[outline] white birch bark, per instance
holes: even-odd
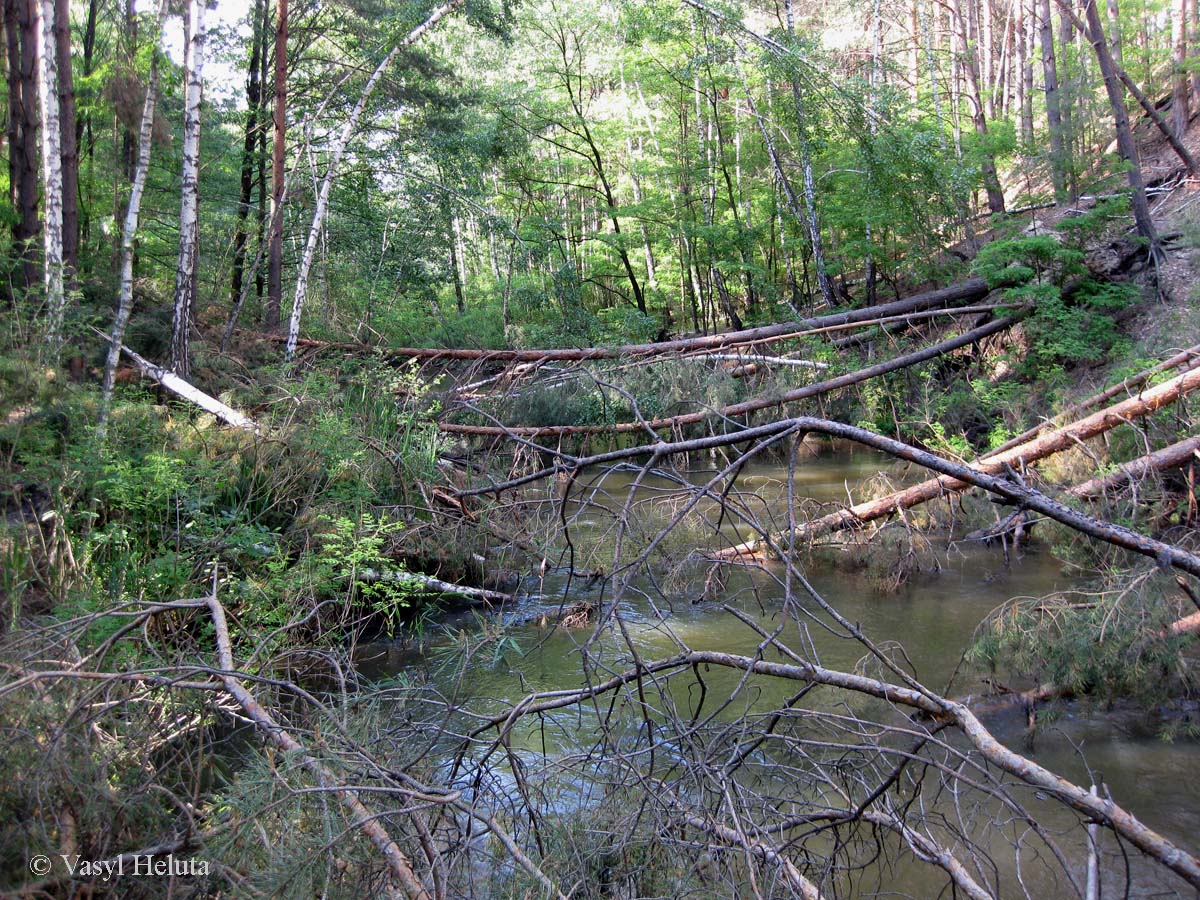
[[[41,0],[35,6],[37,21],[38,93],[41,118],[40,136],[44,201],[43,208],[44,285],[47,321],[46,338],[52,358],[57,359],[62,345],[65,304],[62,237],[63,187],[56,42],[54,32],[54,0]]]
[[[185,101],[179,251],[175,285],[170,367],[172,371],[186,378],[190,371],[189,341],[198,245],[198,185],[201,108],[203,90],[202,75],[204,61],[206,0],[187,0],[188,40],[185,50]]]
[[[167,0],[160,0],[154,33],[156,46],[151,63],[150,74],[139,131],[137,160],[122,232],[118,300],[104,372],[99,425],[101,436],[105,433],[124,334],[133,308],[133,277],[134,243],[138,227],[141,203],[149,168],[154,117],[160,78],[157,43],[163,29],[167,7]]]
[[[313,220],[299,268],[289,324],[285,355],[289,360],[293,357],[299,337],[300,324],[307,292],[309,274],[320,238],[327,210],[332,183],[350,140],[356,130],[369,98],[382,76],[401,51],[412,45],[441,20],[460,6],[465,0],[450,0],[433,10],[424,22],[413,30],[389,52],[373,71],[333,147],[332,159],[318,191]]]

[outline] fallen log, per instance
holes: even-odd
[[[1028,441],[1050,428],[1072,421],[1099,404],[1105,403],[1119,395],[1139,388],[1157,374],[1184,366],[1186,371],[1200,364],[1200,343],[1172,356],[1171,357],[1073,405],[1051,419],[1046,420],[1018,435],[986,454],[984,459],[1006,451]]]
[[[919,293],[890,303],[748,329],[660,342],[607,347],[510,350],[491,350],[464,348],[392,348],[353,343],[322,342],[309,339],[297,340],[299,346],[358,352],[375,352],[388,359],[482,360],[496,362],[578,361],[660,355],[719,349],[737,345],[782,339],[805,331],[858,322],[868,322],[883,316],[925,309],[982,298],[990,291],[983,278],[972,278],[947,287]],[[257,339],[274,342],[286,342],[286,337],[272,334],[250,333]]]
[[[353,580],[369,584],[393,583],[403,587],[410,588],[416,593],[455,596],[489,606],[494,603],[502,604],[512,601],[513,595],[497,591],[459,585],[419,573],[403,572],[382,572],[369,568],[354,572]]]
[[[1186,372],[1142,394],[1101,410],[1071,425],[978,461],[963,470],[991,475],[1033,464],[1048,456],[1074,446],[1131,420],[1141,418],[1177,401],[1200,387],[1200,366]],[[794,537],[805,540],[848,528],[857,527],[939,497],[965,490],[971,484],[961,478],[940,476],[871,501],[866,501],[797,526]],[[729,559],[756,554],[761,544],[755,540],[711,554],[718,559]]]
[[[823,381],[801,387],[775,397],[760,397],[712,410],[706,410],[644,421],[598,425],[516,426],[439,423],[440,430],[447,433],[477,436],[506,437],[536,437],[639,432],[673,429],[704,421],[712,417],[729,418],[817,396],[926,361],[979,341],[1012,327],[1019,321],[1020,316],[1009,316],[978,327],[956,337],[927,346],[921,350]]]
[[[256,435],[263,433],[260,426],[251,418],[202,391],[180,377],[148,361],[123,344],[119,348],[134,364],[143,375],[152,379],[177,396],[215,416],[219,420],[232,427],[248,431]]]
[[[1149,474],[1181,467],[1191,461],[1200,460],[1200,435],[1196,435],[1123,464],[1116,471],[1104,476],[1097,476],[1070,489],[1069,494],[1080,499],[1094,499],[1133,480],[1138,480]]]

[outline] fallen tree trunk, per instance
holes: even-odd
[[[948,287],[920,293],[890,303],[832,314],[705,336],[652,343],[635,344],[612,347],[481,350],[466,348],[388,348],[355,343],[325,342],[301,338],[296,340],[297,346],[377,353],[388,359],[478,360],[502,362],[580,361],[715,350],[736,345],[776,340],[812,330],[859,322],[869,322],[880,317],[979,299],[987,295],[988,288],[984,278],[972,278]],[[284,336],[254,333],[258,339],[275,342],[287,340]]]
[[[1175,402],[1200,387],[1200,366],[1182,374],[1136,397],[1128,399],[1034,440],[980,460],[969,467],[961,466],[962,470],[991,475],[1034,463],[1048,456],[1074,446],[1131,420],[1141,418]],[[794,538],[810,539],[829,533],[865,524],[945,495],[962,491],[973,483],[958,477],[944,476],[928,480],[878,499],[861,503],[813,520],[797,527]],[[749,542],[712,554],[717,559],[731,559],[756,553],[760,542]]]
[[[142,374],[152,379],[177,396],[215,416],[219,420],[235,428],[248,431],[257,435],[262,433],[259,425],[251,418],[204,392],[177,375],[150,362],[124,345],[119,348],[135,365]]]
[[[1116,471],[1104,476],[1097,476],[1070,489],[1070,495],[1082,499],[1096,498],[1132,480],[1138,480],[1149,474],[1181,467],[1191,461],[1200,459],[1200,435],[1196,435],[1121,465]]]
[[[536,437],[638,432],[667,430],[701,422],[713,417],[729,418],[817,396],[926,361],[979,341],[1012,327],[1019,321],[1020,316],[1009,316],[986,324],[953,338],[930,345],[921,350],[823,381],[801,387],[775,397],[760,397],[712,410],[706,410],[650,420],[603,425],[573,425],[539,426],[470,425],[451,423],[439,423],[439,429],[446,433],[479,436],[506,437]]]
[[[499,591],[463,586],[418,573],[404,572],[382,572],[372,569],[364,569],[354,573],[354,580],[370,584],[381,583],[394,583],[401,586],[411,587],[417,593],[455,596],[464,598],[486,605],[511,602],[514,596]]]
[[[430,900],[430,895],[413,870],[406,856],[387,831],[377,815],[364,805],[354,790],[341,785],[329,768],[308,753],[304,746],[282,727],[239,680],[233,656],[224,610],[217,597],[214,583],[213,593],[207,599],[216,634],[218,661],[223,671],[218,676],[226,690],[238,703],[263,734],[284,752],[294,754],[299,763],[314,776],[322,789],[330,790],[342,803],[349,815],[350,827],[358,830],[375,848],[386,861],[390,877],[387,892],[389,896],[401,896],[392,883],[398,884],[409,900]]]
[[[1070,407],[1053,418],[1046,420],[1018,435],[986,454],[985,459],[1025,443],[1048,429],[1076,419],[1088,410],[1121,394],[1139,388],[1157,374],[1184,366],[1186,371],[1200,364],[1200,344],[1197,344],[1098,393]]]

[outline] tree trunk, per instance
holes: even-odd
[[[401,51],[412,45],[443,18],[463,4],[464,0],[450,0],[431,12],[427,19],[413,30],[388,53],[371,74],[334,145],[332,159],[318,191],[313,219],[298,272],[289,325],[285,357],[290,360],[294,356],[307,290],[308,278],[326,215],[333,180],[351,138],[365,109],[367,101],[384,73]]]
[[[836,306],[836,298],[826,263],[817,207],[815,184],[812,166],[810,141],[807,130],[805,107],[798,80],[794,77],[790,80],[796,117],[802,174],[802,183],[807,225],[819,291],[828,306]],[[795,39],[795,26],[791,0],[784,0],[787,30],[790,38]]]
[[[39,105],[41,112],[41,140],[44,201],[43,234],[43,255],[45,298],[47,314],[46,340],[53,358],[57,360],[63,340],[62,330],[65,312],[63,257],[63,184],[57,58],[55,32],[55,0],[41,0],[37,8],[39,16]]]
[[[1061,202],[1067,198],[1067,172],[1070,164],[1064,139],[1061,103],[1054,47],[1053,26],[1050,9],[1050,0],[1040,0],[1039,12],[1040,18],[1040,31],[1047,125],[1050,141],[1051,173],[1055,199]]]
[[[1171,26],[1174,66],[1172,81],[1172,124],[1176,136],[1182,138],[1186,132],[1190,118],[1188,74],[1186,68],[1188,57],[1188,0],[1174,0],[1171,18]]]
[[[72,67],[70,29],[70,0],[55,0],[54,35],[58,67],[58,92],[61,132],[62,212],[62,255],[66,282],[69,289],[75,290],[78,264],[79,230],[79,199],[76,106]]]
[[[1016,85],[1017,103],[1020,119],[1020,137],[1025,153],[1030,153],[1034,145],[1033,90],[1033,65],[1031,57],[1033,22],[1032,6],[1030,0],[1016,0],[1017,8],[1017,17],[1015,31],[1017,72]]]
[[[260,35],[264,26],[264,0],[255,0],[252,21],[251,51],[246,84],[247,106],[240,177],[240,192],[233,246],[234,255],[232,267],[231,288],[232,303],[237,304],[241,297],[245,269],[246,247],[248,239],[247,223],[254,184],[254,174],[259,133],[262,89],[260,78]]]
[[[93,73],[99,0],[88,0],[88,10],[83,39],[83,78],[85,85]],[[77,155],[81,152],[86,140],[86,149],[89,177],[94,172],[95,142],[91,114],[89,110],[90,104],[85,96],[84,115],[76,119],[75,143]],[[91,194],[86,198],[80,192],[80,244],[86,244],[89,238]]]
[[[1163,118],[1154,104],[1130,77],[1122,67],[1113,60],[1112,67],[1118,78],[1143,109],[1146,115],[1152,121],[1183,163],[1189,175],[1195,175],[1200,171],[1200,167],[1184,143],[1182,138]],[[1087,33],[1087,27],[1078,17],[1065,0],[1058,0],[1062,14],[1070,19],[1077,30],[1082,34]]]
[[[1119,9],[1118,0],[1107,0],[1108,23],[1110,38],[1110,52],[1115,62],[1121,64],[1123,60]]]
[[[166,15],[168,0],[160,0],[147,90],[140,124],[136,165],[121,236],[120,270],[117,309],[110,336],[104,373],[99,425],[103,435],[110,410],[116,371],[126,328],[133,308],[133,278],[134,244],[138,227],[141,203],[149,168],[152,143],[154,116],[160,80],[158,43]]]
[[[1162,253],[1160,242],[1150,214],[1136,143],[1134,139],[1115,66],[1110,54],[1099,11],[1095,2],[1088,2],[1086,6],[1086,19],[1090,37],[1104,81],[1113,116],[1119,153],[1128,165],[1127,176],[1130,187],[1132,209],[1139,233],[1147,241],[1151,258],[1157,263]]]
[[[205,22],[206,0],[188,0],[185,57],[185,97],[179,253],[175,284],[170,369],[186,380],[190,372],[189,341],[197,272],[199,175],[199,149],[205,40]]]
[[[10,198],[16,213],[12,228],[13,243],[21,263],[22,286],[29,289],[41,280],[37,268],[34,241],[38,235],[38,105],[35,7],[39,0],[4,0],[9,104],[8,133]]]
[[[1002,214],[1005,210],[1005,200],[999,181],[994,155],[985,147],[988,140],[988,126],[981,92],[979,71],[976,56],[969,44],[964,20],[961,12],[959,0],[948,0],[956,46],[956,53],[960,59],[963,72],[966,79],[972,111],[972,119],[975,132],[984,144],[981,166],[983,181],[988,200],[989,210],[994,214]]]
[[[1200,460],[1200,434],[1183,440],[1119,466],[1117,470],[1107,475],[1095,477],[1072,488],[1069,493],[1073,496],[1083,499],[1091,499],[1099,497],[1130,482],[1139,480],[1150,474],[1181,467],[1188,463]]]
[[[283,226],[282,206],[286,180],[285,163],[287,78],[288,0],[275,0],[277,5],[274,50],[274,85],[272,171],[272,193],[269,233],[267,296],[263,326],[272,331],[279,327],[282,295],[282,248]]]

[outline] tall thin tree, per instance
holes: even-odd
[[[262,126],[260,121],[262,88],[260,58],[261,32],[265,27],[265,0],[256,0],[251,16],[252,39],[246,86],[247,105],[240,176],[240,191],[233,245],[234,254],[231,278],[231,290],[232,302],[236,304],[241,296],[243,280],[245,275],[246,247],[249,238],[248,221],[252,198],[259,132]]]
[[[1047,127],[1050,144],[1051,177],[1056,200],[1061,202],[1067,195],[1067,173],[1070,163],[1064,138],[1057,65],[1053,34],[1053,24],[1050,8],[1050,0],[1040,0],[1038,12],[1040,20],[1040,37],[1043,71]]]
[[[185,378],[190,374],[189,342],[197,269],[199,182],[199,147],[201,123],[202,83],[205,43],[205,12],[207,0],[188,0],[185,57],[185,99],[179,251],[174,294],[170,364],[172,371]]]
[[[1139,234],[1146,240],[1151,259],[1156,263],[1162,258],[1162,247],[1150,213],[1137,147],[1125,105],[1121,83],[1112,58],[1096,0],[1087,0],[1084,4],[1089,38],[1094,48],[1113,115],[1118,151],[1127,164],[1127,176],[1130,187],[1131,205]]]
[[[461,6],[464,0],[450,0],[432,11],[423,23],[415,28],[388,53],[371,74],[332,148],[332,158],[318,191],[312,223],[299,267],[286,344],[286,358],[291,359],[296,349],[305,300],[307,296],[308,278],[322,232],[333,180],[349,143],[357,128],[369,98],[385,72],[404,49],[411,46],[445,17]]]
[[[39,76],[38,93],[41,116],[41,138],[43,195],[43,277],[47,325],[45,338],[53,358],[57,358],[62,346],[65,308],[62,223],[63,189],[57,55],[54,27],[55,0],[41,0],[37,7]]]
[[[35,9],[39,0],[4,0],[6,49],[8,76],[8,126],[7,130],[10,200],[16,212],[12,227],[13,244],[21,261],[21,279],[25,288],[31,288],[41,280],[36,263],[35,240],[39,232],[38,212],[39,202],[38,175],[38,71]]]
[[[62,211],[62,251],[67,287],[73,290],[76,285],[80,229],[79,220],[79,196],[76,103],[72,64],[69,0],[55,0],[54,32],[58,67],[58,93],[61,131]]]
[[[105,431],[111,406],[115,377],[125,333],[134,305],[133,291],[134,245],[139,224],[140,208],[149,169],[152,144],[154,117],[160,82],[158,37],[162,32],[169,0],[160,0],[148,82],[139,129],[135,169],[121,235],[118,300],[116,312],[110,335],[103,381],[99,425],[101,436]]]

